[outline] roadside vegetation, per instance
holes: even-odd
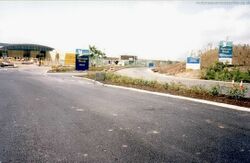
[[[232,64],[236,66],[242,70],[245,69],[249,69],[250,67],[250,45],[248,44],[239,44],[233,46],[233,53]],[[200,55],[201,59],[201,67],[202,69],[210,67],[212,64],[219,60],[218,55],[218,48],[213,48],[209,45],[208,44],[207,50]]]
[[[201,75],[203,79],[210,80],[227,81],[231,81],[233,80],[237,82],[241,82],[241,81],[245,82],[250,83],[250,70],[243,72],[245,71],[240,71],[239,68],[225,64],[220,62],[216,62],[216,63],[204,70],[203,69],[202,75]]]
[[[66,72],[70,72],[75,70],[75,68],[71,66],[65,66],[57,65],[55,66],[51,66],[51,69],[47,72],[49,73],[53,73]]]
[[[198,86],[188,87],[180,83],[160,83],[156,81],[151,81],[140,79],[136,79],[111,73],[99,72],[98,74],[99,78],[101,73],[102,77],[100,82],[104,83],[105,84],[110,84],[131,87],[146,90],[171,94],[178,95],[203,99],[220,102],[237,105],[242,106],[250,107],[250,99],[245,97],[247,90],[244,86],[238,83],[235,83],[230,86],[232,87],[228,87],[227,90],[226,94],[222,94],[222,88],[218,85],[216,85],[210,89],[206,89],[202,86]],[[90,72],[85,76],[85,77],[96,80],[98,80],[96,77],[96,73]]]

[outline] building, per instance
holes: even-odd
[[[29,58],[27,59],[34,58],[38,58],[45,59],[50,58],[50,53],[48,53],[54,49],[55,48],[53,48],[46,46],[34,44],[16,44],[0,43],[0,58],[3,57],[11,57],[16,59]]]
[[[119,62],[119,58],[117,57],[107,57],[105,58],[104,59],[104,65],[117,65]]]
[[[136,62],[138,59],[138,57],[133,55],[120,55],[119,61],[119,65],[124,66],[129,65],[136,64]]]
[[[120,60],[128,60],[135,61],[139,58],[137,56],[131,55],[121,55],[120,58]]]

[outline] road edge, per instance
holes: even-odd
[[[91,79],[83,77],[81,77],[82,79],[94,82],[96,84],[98,84],[104,86],[115,88],[121,89],[134,91],[144,93],[156,95],[161,96],[173,98],[184,100],[186,100],[200,103],[212,105],[221,107],[226,108],[227,108],[240,111],[250,112],[250,108],[238,106],[224,103],[222,103],[211,101],[201,99],[197,99],[189,97],[174,95],[165,93],[157,92],[156,92],[145,90],[134,88],[122,86],[113,85],[109,84],[104,84],[98,81]]]

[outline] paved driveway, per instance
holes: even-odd
[[[138,163],[169,162],[250,162],[250,112],[244,112],[195,102],[143,93],[96,85],[91,82],[61,74],[57,75],[34,71],[8,70],[0,71],[0,162],[98,162],[102,163],[117,162],[134,162]]]

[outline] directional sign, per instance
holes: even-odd
[[[230,64],[232,64],[233,50],[233,42],[229,41],[220,41],[219,48],[219,61],[221,62],[225,62],[223,63],[228,62]]]
[[[200,58],[198,57],[187,57],[186,69],[200,69]]]
[[[200,58],[192,57],[187,57],[187,63],[192,64],[199,64],[200,62]]]
[[[90,51],[87,49],[76,49],[76,54],[83,55],[90,55]]]
[[[89,59],[90,51],[87,49],[76,49],[76,63],[75,61],[76,67],[75,65],[76,70],[88,70],[89,68]]]
[[[75,65],[76,70],[81,70],[82,71],[90,69],[89,68],[89,56],[85,55],[82,55],[76,54],[76,67]]]

